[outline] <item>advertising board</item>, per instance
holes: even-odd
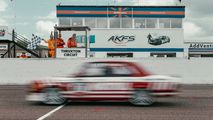
[[[183,48],[184,44],[183,43],[184,40],[183,31],[182,29],[174,29],[176,30],[168,29],[169,30],[163,29],[164,30],[158,29],[142,29],[144,30],[136,29],[130,29],[122,30],[113,29],[109,30],[92,30],[91,33],[95,35],[95,39],[96,39],[95,43],[91,43],[90,46],[90,48]]]

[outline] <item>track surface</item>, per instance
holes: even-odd
[[[179,95],[179,97],[162,99],[158,102],[153,105],[149,107],[135,107],[128,103],[118,103],[102,102],[96,103],[92,102],[80,103],[69,103],[63,106],[46,117],[44,117],[44,120],[213,120],[213,85],[185,85],[182,89],[182,94]],[[31,104],[25,101],[26,90],[26,86],[0,86],[0,120],[37,120],[51,111],[59,107],[57,106],[47,106],[39,104]]]

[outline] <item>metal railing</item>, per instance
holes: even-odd
[[[7,33],[12,36],[12,40],[17,46],[26,51],[30,53],[36,57],[40,58],[42,56],[39,55],[39,51],[35,49],[29,49],[28,46],[32,41],[26,38],[21,35],[20,35],[13,31],[12,35],[11,33]]]

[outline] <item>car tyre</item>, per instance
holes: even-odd
[[[137,90],[133,95],[131,99],[129,100],[131,104],[132,102],[133,105],[142,106],[149,106],[153,104],[154,103],[154,99],[152,95],[151,95],[149,91],[145,90]]]
[[[47,88],[43,90],[43,101],[41,101],[45,104],[50,105],[60,105],[66,102],[66,99],[60,94],[60,90],[57,88]]]

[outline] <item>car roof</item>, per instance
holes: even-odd
[[[103,63],[110,64],[124,64],[135,67],[143,76],[146,76],[152,74],[146,70],[135,62],[129,61],[95,61],[93,62],[87,62],[90,64],[94,64],[98,63],[103,64],[101,63],[105,64]]]

